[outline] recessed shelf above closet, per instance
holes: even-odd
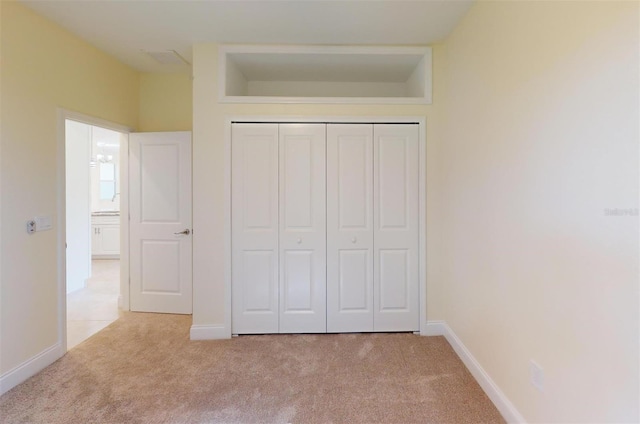
[[[430,47],[354,47],[332,46],[264,46],[226,45],[220,47],[219,70],[220,101],[224,103],[337,103],[388,104],[431,104],[432,78],[432,53]]]

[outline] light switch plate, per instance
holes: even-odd
[[[43,231],[52,229],[52,219],[51,215],[41,215],[35,217],[36,227],[36,231]]]

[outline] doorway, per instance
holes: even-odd
[[[122,190],[126,183],[122,178],[126,164],[125,156],[128,134],[121,129],[114,129],[81,119],[65,118],[64,123],[65,173],[65,231],[66,250],[65,267],[65,288],[66,312],[64,329],[67,341],[67,350],[71,349],[115,321],[121,313],[121,276],[120,257],[122,253],[121,245],[126,245],[126,237],[121,241],[121,216],[127,214],[127,202],[121,202]]]

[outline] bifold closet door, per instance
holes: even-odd
[[[279,333],[326,333],[326,227],[325,124],[279,124],[279,131],[279,229],[279,255],[280,267],[279,286],[280,312]]]
[[[237,334],[262,333],[309,333],[326,332],[326,202],[325,147],[326,143],[325,124],[232,124],[232,333]]]
[[[374,331],[419,331],[419,159],[419,126],[410,124],[375,124],[374,129],[374,287]]]
[[[398,331],[419,331],[419,126],[411,124],[275,124],[232,124],[232,330],[233,334]]]
[[[278,124],[232,124],[232,131],[232,333],[237,334],[264,333],[277,333],[279,329],[279,277],[278,174]]]
[[[373,124],[332,124],[327,126],[327,332],[374,332],[373,243],[374,232],[373,223]]]

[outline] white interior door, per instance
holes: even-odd
[[[191,226],[192,222],[191,161],[191,132],[163,133],[130,133],[130,175],[130,308],[134,311],[190,314],[192,310],[192,243]]]
[[[278,124],[232,124],[232,333],[237,334],[266,333],[277,333],[279,329],[279,271],[278,262],[279,253],[278,240],[279,236],[278,215]]]
[[[374,331],[373,308],[373,155],[373,124],[333,124],[327,126],[327,332],[359,332]]]
[[[374,242],[375,249],[374,262],[374,331],[419,331],[419,326],[419,199],[418,186],[419,164],[418,125],[410,125],[379,124],[374,126]]]
[[[89,163],[90,157],[91,135],[91,126],[75,121],[65,120],[65,157],[66,215],[66,289],[68,293],[84,288],[91,273],[91,241],[90,174]]]
[[[279,244],[280,277],[279,282],[280,318],[279,333],[313,333],[326,332],[326,227],[325,124],[279,124],[279,131]]]

